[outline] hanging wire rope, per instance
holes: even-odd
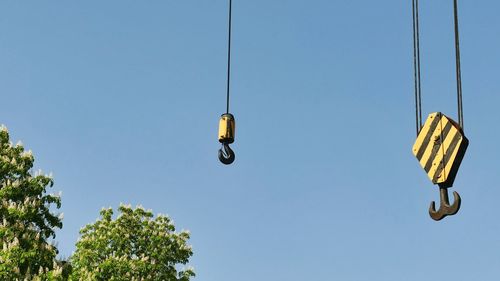
[[[459,33],[458,10],[458,1],[454,0],[454,15],[455,37],[455,42],[456,64],[456,70],[457,90],[458,118],[460,126],[463,130],[464,126],[463,121],[463,112],[462,91],[461,70],[461,66],[460,43]]]
[[[418,135],[422,127],[422,121],[421,98],[421,85],[420,50],[419,17],[419,5],[418,0],[412,0],[413,26],[413,40],[414,62],[414,69],[415,105],[416,127],[416,134]]]
[[[228,49],[227,70],[227,84],[226,105],[226,113],[229,113],[230,99],[230,88],[231,68],[231,48],[232,20],[232,0],[229,0],[229,11],[228,32]]]

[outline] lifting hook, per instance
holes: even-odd
[[[229,147],[229,144],[223,142],[221,150],[220,148],[218,152],[218,157],[221,162],[226,165],[228,165],[234,162],[235,158],[235,154],[233,150]]]
[[[433,220],[438,221],[442,220],[444,217],[454,215],[459,211],[461,204],[461,199],[459,194],[455,190],[453,193],[454,197],[454,201],[453,205],[450,205],[447,188],[440,185],[440,206],[437,212],[435,206],[435,202],[433,201],[431,202],[429,210],[429,214]]]

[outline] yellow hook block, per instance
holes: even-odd
[[[469,141],[464,135],[461,126],[454,121],[440,112],[436,112],[429,115],[417,138],[413,148],[413,153],[427,174],[429,178],[434,184],[438,184],[442,187],[451,187],[454,181],[460,165],[465,154]]]
[[[235,134],[235,120],[233,115],[229,113],[227,113],[222,115],[220,120],[219,123],[219,135],[218,133],[219,142],[226,144],[230,144],[234,142]]]

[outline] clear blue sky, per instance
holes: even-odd
[[[21,140],[36,155],[36,167],[54,173],[56,185],[52,190],[63,192],[64,228],[56,233],[62,256],[71,255],[80,227],[95,220],[101,207],[118,206],[120,202],[138,204],[173,217],[179,229],[190,229],[195,254],[191,260],[200,281],[311,280],[373,281],[400,280],[498,280],[500,273],[500,191],[498,181],[500,163],[499,138],[500,3],[496,1],[460,1],[465,128],[471,143],[454,186],[464,199],[460,213],[437,224],[426,214],[430,201],[439,199],[438,188],[430,183],[410,151],[415,138],[414,125],[411,17],[411,1],[284,1],[234,1],[232,109],[237,121],[236,162],[231,166],[222,166],[217,159],[217,130],[219,115],[225,111],[227,0],[170,1],[88,1],[1,1],[0,6],[0,122],[9,127],[13,141]],[[450,1],[421,1],[423,109],[426,115],[437,110],[456,118],[452,8]]]

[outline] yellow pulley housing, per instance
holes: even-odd
[[[462,128],[454,121],[440,112],[436,112],[429,115],[424,125],[420,131],[413,147],[413,153],[428,176],[431,181],[441,187],[447,188],[452,186],[461,163],[469,143],[468,139],[464,136]]]
[[[219,122],[219,135],[218,133],[219,142],[225,144],[230,144],[234,142],[235,136],[235,120],[233,115],[229,113],[226,113],[221,116],[221,118]]]

